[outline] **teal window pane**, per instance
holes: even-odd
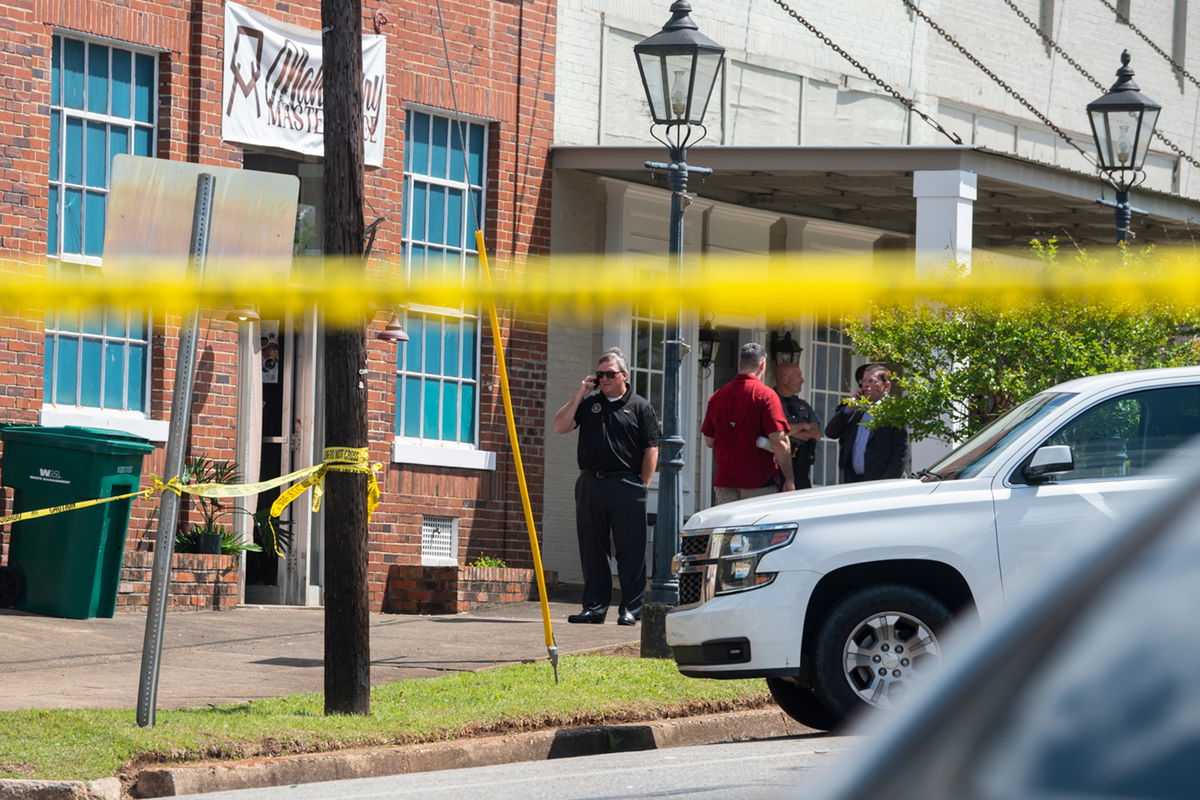
[[[424,383],[423,389],[424,399],[422,433],[424,439],[440,439],[439,423],[440,419],[439,398],[439,381],[429,380]]]
[[[52,391],[53,387],[52,378],[53,380],[55,362],[54,357],[54,337],[47,334],[44,338],[43,377],[43,397],[49,399],[49,402],[54,402]],[[49,319],[49,312],[47,315]]]
[[[136,121],[149,123],[153,121],[154,82],[154,60],[152,56],[138,53],[135,57],[134,117]]]
[[[441,374],[441,363],[442,323],[440,319],[427,319],[425,349],[423,365],[423,372],[430,374]]]
[[[134,130],[134,147],[133,154],[148,157],[153,156],[151,129],[147,128],[137,127]]]
[[[124,405],[125,346],[121,344],[108,343],[105,348],[105,369],[103,407],[113,409],[122,409]]]
[[[458,385],[450,382],[443,384],[442,413],[442,421],[441,428],[443,437],[452,440],[456,438],[459,427],[458,394]]]
[[[132,344],[128,346],[128,370],[126,375],[127,387],[127,394],[126,405],[128,409],[138,411],[146,411],[145,375],[146,371],[146,345]]]
[[[464,319],[462,323],[462,378],[474,380],[476,375],[477,327],[477,320]]]
[[[459,442],[474,443],[475,439],[474,423],[475,417],[475,396],[476,388],[474,384],[464,384],[461,388],[461,404],[459,434]]]
[[[84,73],[85,46],[83,42],[66,38],[63,42],[63,89],[62,104],[69,108],[82,109],[84,105],[85,86]]]
[[[428,174],[428,169],[430,130],[430,115],[415,112],[410,114],[409,121],[409,146],[406,153],[407,164],[406,169],[411,172],[423,174]]]
[[[447,199],[445,227],[447,234],[444,240],[447,244],[457,247],[464,247],[463,214],[463,204],[464,194],[461,189],[448,189],[447,194]]]
[[[470,135],[469,168],[470,169],[469,182],[476,185],[482,185],[484,181],[483,166],[485,131],[483,126],[471,125]]]
[[[83,333],[98,336],[104,335],[105,312],[100,309],[90,308],[85,309],[81,312],[80,329]]]
[[[104,234],[106,211],[105,195],[93,192],[86,192],[85,220],[85,241],[84,254],[92,256],[100,256],[103,252]]]
[[[108,112],[109,60],[109,47],[93,44],[88,48],[87,81],[87,108],[89,112],[104,114]]]
[[[78,355],[78,339],[60,338],[57,344],[57,354],[55,368],[55,381],[54,402],[60,404],[77,405],[76,381],[76,371]]]
[[[61,154],[60,147],[61,112],[55,111],[51,113],[51,119],[49,161],[49,176],[51,181],[58,181],[60,173],[60,158]]]
[[[79,184],[83,183],[84,124],[82,120],[77,118],[68,118],[66,126],[65,147],[65,182]]]
[[[423,183],[412,183],[411,194],[409,200],[412,212],[410,226],[407,236],[410,240],[423,241],[427,239],[427,222],[428,186]]]
[[[445,213],[446,191],[444,187],[438,186],[429,186],[428,216],[428,231],[427,240],[432,243],[446,243],[445,228]]]
[[[63,253],[78,254],[82,252],[82,191],[77,189],[67,189],[65,193],[65,201],[62,220],[63,232]]]
[[[455,377],[460,375],[461,356],[460,351],[461,340],[460,323],[448,322],[445,327],[444,344],[445,375]]]
[[[469,128],[469,124],[461,121],[454,121],[451,125],[451,158],[449,166],[449,179],[458,182],[464,182],[467,165],[464,144],[464,130]]]
[[[57,257],[59,249],[59,188],[52,185],[49,189],[49,199],[47,234],[47,250],[49,255]]]
[[[405,345],[402,360],[402,368],[409,371],[419,371],[423,349],[424,333],[424,318],[418,315],[410,315],[407,320],[406,332],[409,336],[409,342]]]
[[[449,120],[443,117],[435,117],[432,122],[430,149],[430,158],[428,174],[435,177],[447,177],[447,162],[449,127]]]
[[[409,275],[415,277],[423,277],[426,275],[427,267],[426,248],[421,245],[412,245],[409,249],[410,256],[409,261]]]
[[[483,229],[482,220],[482,192],[478,190],[472,190],[470,193],[470,216],[471,232]],[[473,242],[473,237],[469,237],[469,241]]]
[[[403,393],[404,401],[404,426],[403,435],[412,438],[418,438],[420,434],[421,410],[421,382],[419,378],[409,376],[403,379],[404,389]]]
[[[127,118],[131,117],[132,77],[132,53],[121,50],[112,50],[111,85],[111,114],[118,117]]]
[[[111,166],[112,158],[119,154],[127,154],[129,151],[129,129],[121,126],[111,126],[109,130],[109,163]]]
[[[60,105],[60,87],[62,68],[62,41],[61,37],[55,36],[52,42],[52,64],[51,87],[51,105],[56,106]]]
[[[103,350],[101,341],[96,340],[82,340],[82,366],[79,404],[88,407],[101,407],[102,354]]]
[[[85,174],[87,186],[97,188],[107,188],[107,163],[108,156],[106,142],[106,124],[89,121],[86,127]]]

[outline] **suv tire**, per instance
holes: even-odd
[[[832,731],[841,720],[828,711],[818,700],[812,689],[802,686],[793,678],[772,677],[766,679],[767,686],[776,702],[785,713],[797,722],[815,730]]]
[[[835,604],[819,629],[814,650],[812,680],[816,700],[840,720],[864,707],[889,707],[907,691],[911,682],[919,680],[941,660],[940,636],[951,619],[951,612],[938,598],[926,591],[904,584],[882,584],[853,591]]]

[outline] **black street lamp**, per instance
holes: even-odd
[[[682,277],[684,210],[688,201],[686,191],[689,172],[710,174],[712,169],[689,166],[686,162],[686,149],[696,128],[704,138],[703,119],[723,61],[724,48],[701,34],[690,16],[691,3],[678,0],[671,5],[671,19],[656,33],[633,47],[653,121],[651,135],[669,149],[670,163],[646,162],[645,167],[668,174],[671,193],[670,226],[668,248]],[[681,403],[679,370],[683,347],[679,308],[668,314],[665,332],[663,435],[660,445],[658,505],[654,530],[650,584],[642,615],[641,654],[645,657],[667,657],[671,654],[665,640],[665,619],[668,609],[678,603],[678,584],[669,567],[677,550],[678,532],[681,526],[683,449],[684,441],[680,433]]]
[[[1126,49],[1121,56],[1122,67],[1116,72],[1118,78],[1109,91],[1086,107],[1096,144],[1100,170],[1116,192],[1116,202],[1101,200],[1096,202],[1114,208],[1118,244],[1124,242],[1130,235],[1129,230],[1132,213],[1147,214],[1129,205],[1129,189],[1143,182],[1145,178],[1143,167],[1155,127],[1161,106],[1143,94],[1133,80],[1134,72],[1129,66],[1130,55]]]

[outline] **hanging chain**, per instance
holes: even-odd
[[[1043,41],[1090,82],[1102,93],[1107,92],[1107,87],[1095,78],[1072,58],[1034,22],[1014,4],[1013,0],[1004,0],[1011,10],[1041,37]],[[1133,29],[1157,52],[1161,55],[1175,68],[1184,74],[1200,88],[1200,83],[1176,63],[1136,28],[1106,0],[1099,0],[1116,13],[1119,19]],[[1178,156],[1189,162],[1192,166],[1200,168],[1200,163],[1194,158],[1156,129],[1153,136],[1158,139]]]
[[[1200,83],[1185,68],[1174,60],[1144,33],[1132,23],[1130,19],[1107,0],[1098,0],[1113,12],[1119,21],[1123,23],[1138,35],[1141,39],[1170,64],[1172,68],[1184,76],[1200,89]]]
[[[1089,73],[1069,55],[1030,18],[1011,0],[1004,0],[1005,4],[1041,38],[1043,42],[1079,72],[1102,93],[1107,91],[1107,87]]]
[[[1095,158],[1079,146],[1071,137],[1052,122],[1041,112],[1009,85],[983,64],[952,36],[923,12],[910,0],[901,0],[908,9],[927,24],[977,67],[1066,142],[1075,149],[1090,163],[1095,165]]]
[[[875,74],[798,13],[782,0],[773,0],[778,6],[820,40],[870,79],[892,97],[936,130],[958,145],[962,145],[963,141],[958,135],[949,131],[933,118],[916,107],[913,101],[905,97]]]

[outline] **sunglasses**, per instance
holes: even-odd
[[[614,378],[619,375],[623,374],[623,372],[617,371],[596,371],[595,376],[596,374],[597,379],[610,378],[608,379]]]

